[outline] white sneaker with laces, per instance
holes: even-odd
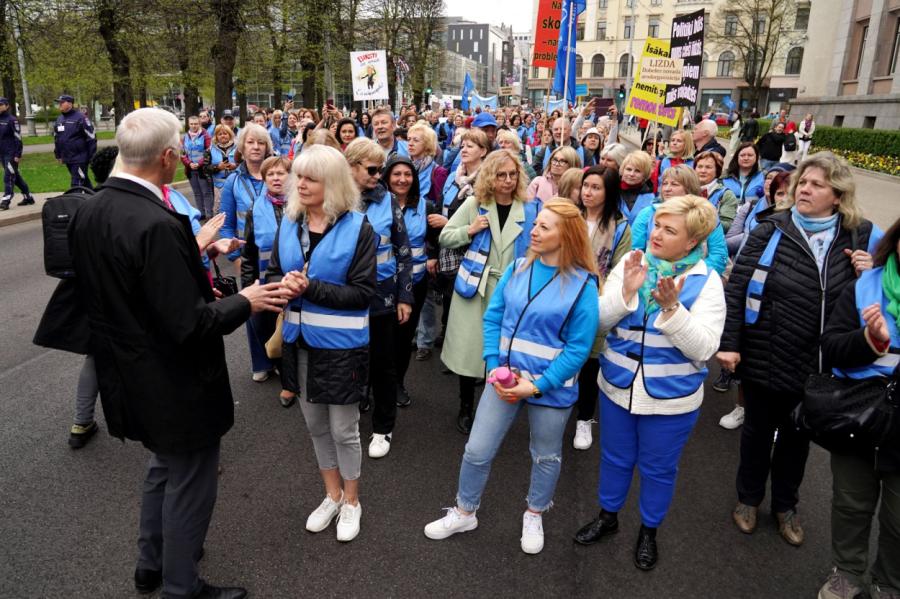
[[[269,379],[270,375],[270,371],[256,371],[258,372],[253,372],[252,376],[252,380],[259,383],[264,382]]]
[[[390,452],[392,437],[390,433],[385,435],[376,433],[372,435],[372,439],[368,448],[368,454],[370,458],[381,458],[387,455]]]
[[[544,535],[542,525],[542,515],[526,510],[523,515],[523,519],[521,543],[522,550],[527,554],[537,554],[542,551],[544,542]]]
[[[356,538],[360,531],[360,524],[362,509],[359,503],[355,506],[345,502],[341,507],[337,525],[337,540],[341,542],[349,542]]]
[[[577,420],[575,436],[573,442],[574,448],[578,450],[586,450],[590,448],[593,442],[592,435],[592,424],[596,421],[592,420]]]
[[[734,410],[720,419],[719,424],[722,427],[729,430],[738,429],[743,423],[745,410],[743,406],[735,406]]]
[[[441,540],[460,532],[466,532],[476,529],[478,525],[477,517],[475,512],[464,516],[455,506],[451,508],[445,508],[446,512],[445,516],[426,525],[424,529],[425,536],[434,540]]]
[[[336,501],[332,500],[327,494],[325,498],[322,502],[309,516],[306,523],[306,529],[311,532],[320,532],[326,529],[338,514],[344,502],[342,493],[340,500]]]

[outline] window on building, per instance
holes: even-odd
[[[581,41],[585,39],[585,22],[580,22],[576,24],[576,40]]]
[[[632,8],[634,5],[634,0],[626,0],[626,7],[628,8]]]
[[[623,35],[624,39],[632,39],[632,32],[633,28],[632,21],[629,17],[624,20],[624,24]]]
[[[863,128],[871,129],[875,129],[876,117],[874,116],[866,116],[863,120]]]
[[[735,60],[735,55],[730,51],[725,51],[719,55],[717,70],[717,77],[732,77]]]
[[[746,57],[744,77],[749,80],[759,73],[760,67],[761,69],[760,58],[761,50],[751,50],[750,54]]]
[[[787,56],[785,66],[785,75],[800,75],[803,56],[804,51],[802,47],[796,47],[789,50]]]
[[[659,37],[660,22],[657,17],[651,17],[648,22],[648,37],[657,38]]]
[[[738,27],[738,19],[737,15],[733,14],[727,14],[725,18],[725,29],[724,34],[727,36],[736,36]]]
[[[473,44],[473,51],[474,53],[478,53],[479,51],[479,43],[478,41],[474,41]]]
[[[659,6],[662,4],[662,0],[651,0],[651,6]]]
[[[540,77],[540,68],[536,66],[535,65],[532,69],[532,78],[537,79],[541,78]]]
[[[804,31],[808,29],[808,24],[810,12],[810,6],[797,6],[794,27],[795,30],[802,30]]]
[[[758,15],[756,19],[754,20],[752,33],[755,35],[764,35],[766,27],[766,15]]]
[[[555,69],[553,68],[548,68],[548,77],[549,79],[553,79],[555,76]]]
[[[866,25],[862,25],[859,48],[858,51],[854,79],[858,78],[860,70],[868,34],[868,24],[864,24]]]
[[[900,19],[898,19],[895,29],[895,33],[894,37],[890,63],[889,74],[895,74],[898,60],[898,53],[900,53]]]
[[[608,0],[599,0],[599,1],[598,5],[599,9],[603,10],[607,9],[608,5]]]
[[[469,34],[469,40],[472,40],[473,38],[473,30],[471,29],[468,30]]]
[[[591,76],[594,77],[600,78],[604,77],[605,65],[605,57],[601,54],[596,54],[592,59],[591,72]]]
[[[580,55],[576,55],[575,60],[575,77],[582,77],[583,75],[582,68],[583,70],[583,59]]]
[[[456,39],[456,30],[454,29],[455,30],[451,30],[451,39],[454,40]]]
[[[604,20],[597,23],[597,33],[596,40],[605,40],[607,35],[607,24]]]
[[[458,54],[460,49],[460,44],[458,40],[455,45],[455,50]]]
[[[626,53],[620,58],[619,69],[619,77],[626,78],[630,76],[632,66],[632,62],[630,55]]]

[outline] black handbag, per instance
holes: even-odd
[[[827,450],[839,453],[855,453],[861,451],[870,451],[883,445],[892,434],[900,417],[900,385],[898,381],[898,367],[891,377],[873,377],[862,379],[839,378],[830,373],[816,374],[810,376],[805,384],[803,401],[795,408],[792,415],[794,423],[798,429],[807,433],[813,441]]]
[[[221,293],[223,297],[228,297],[237,294],[239,290],[238,287],[237,278],[231,275],[223,276],[215,260],[211,260],[215,271],[215,277],[213,277],[213,287]]]

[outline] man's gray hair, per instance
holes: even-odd
[[[115,137],[122,163],[126,166],[141,168],[151,166],[166,149],[171,148],[178,152],[180,145],[179,134],[182,125],[175,115],[167,111],[155,108],[142,108],[126,115],[118,126]]]
[[[703,119],[695,126],[698,130],[702,131],[711,137],[711,138],[716,136],[718,129],[718,127],[714,120],[708,119]]]

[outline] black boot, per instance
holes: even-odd
[[[656,540],[657,528],[650,528],[642,525],[640,529],[634,556],[634,563],[637,568],[647,571],[652,570],[656,565],[658,558],[658,552]]]
[[[410,406],[411,402],[411,398],[409,394],[404,385],[401,384],[397,386],[397,395],[396,406],[404,408]]]
[[[33,197],[29,195],[30,196],[25,196],[17,205],[19,206],[34,205],[35,201]]]
[[[0,210],[8,210],[10,207],[10,200],[6,199],[1,201],[0,202]]]
[[[608,512],[602,509],[597,518],[585,525],[575,533],[574,540],[578,543],[584,545],[591,545],[597,542],[603,537],[618,532],[618,525],[617,512]]]
[[[458,431],[467,436],[471,431],[473,422],[474,402],[473,400],[460,399],[460,408],[456,426]]]

